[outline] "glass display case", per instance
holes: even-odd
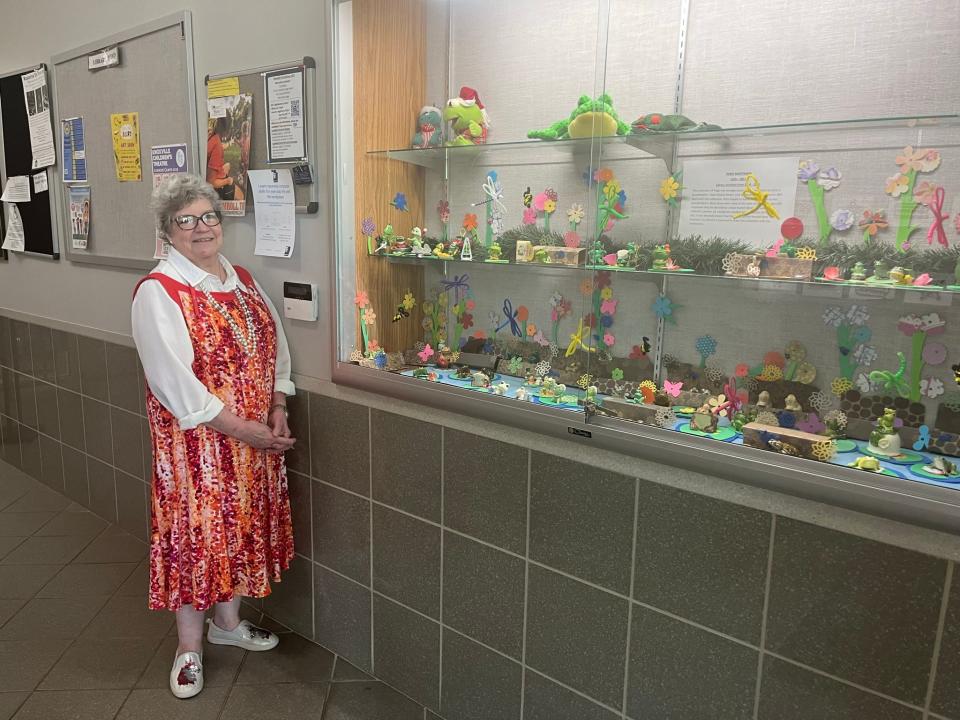
[[[550,3],[467,0],[401,2],[355,0],[337,4],[336,94],[338,159],[336,296],[338,332],[334,381],[545,433],[571,437],[648,458],[940,527],[960,527],[960,318],[955,303],[960,287],[955,191],[960,189],[960,116],[904,109],[884,117],[891,104],[861,102],[858,115],[818,107],[816,100],[783,107],[769,88],[758,88],[754,105],[709,91],[710,68],[726,61],[715,55],[695,66],[685,47],[691,29],[687,2],[636,3],[619,0]]]

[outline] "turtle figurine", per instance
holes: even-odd
[[[586,95],[581,95],[569,117],[559,120],[543,130],[532,130],[527,133],[527,137],[533,139],[556,140],[622,135],[630,134],[630,126],[619,118],[613,107],[613,102],[609,95],[603,93],[594,100]]]
[[[706,123],[697,123],[683,115],[675,114],[650,113],[640,117],[632,123],[632,133],[641,134],[661,132],[684,132],[717,130],[722,129],[718,126]]]

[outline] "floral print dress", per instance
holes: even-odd
[[[287,569],[294,554],[291,515],[283,454],[269,454],[203,425],[182,431],[176,418],[155,397],[147,385],[146,397],[153,452],[151,511],[149,608],[176,610],[188,604],[201,611],[239,595],[263,598],[270,593],[270,581],[279,581],[281,571]],[[235,267],[239,279],[249,291],[243,294],[257,337],[257,352],[249,356],[235,337],[228,321],[198,290],[160,273],[153,273],[140,281],[158,281],[180,307],[192,341],[194,355],[193,372],[209,391],[223,402],[226,409],[245,419],[266,422],[274,388],[277,333],[272,317],[247,270]],[[236,293],[210,293],[240,328],[246,330],[246,317]]]

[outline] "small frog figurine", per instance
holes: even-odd
[[[869,450],[876,454],[894,456],[901,454],[901,444],[899,435],[894,428],[895,418],[895,410],[891,408],[886,408],[883,413],[877,420],[875,428],[869,435]]]
[[[876,261],[874,268],[874,279],[879,281],[888,279],[888,274],[890,269],[887,263],[883,259]]]
[[[670,249],[669,244],[663,244],[661,245],[656,245],[652,252],[653,261],[652,268],[655,270],[662,270],[666,269],[670,255]]]
[[[851,280],[858,281],[863,281],[866,279],[867,275],[865,268],[862,262],[857,261],[854,265],[851,271]]]

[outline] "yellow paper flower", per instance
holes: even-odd
[[[583,374],[578,380],[577,384],[581,389],[586,390],[592,382],[593,377],[589,374]]]
[[[413,309],[416,305],[416,301],[412,293],[406,293],[403,300],[401,304],[405,310],[409,311]]]
[[[448,297],[446,293],[442,293],[438,295],[437,303],[442,307],[446,307],[448,303]]]
[[[816,260],[817,257],[815,249],[810,247],[802,247],[797,250],[796,255],[798,259],[812,260]]]
[[[893,197],[897,197],[907,191],[909,181],[907,176],[902,174],[898,174],[886,179],[885,192]]]
[[[782,379],[783,375],[782,370],[776,365],[768,364],[765,365],[762,373],[758,377],[759,380],[773,382]]]
[[[841,397],[848,391],[854,388],[852,381],[846,378],[838,377],[832,380],[831,385],[831,390],[836,396]]]
[[[657,393],[658,387],[653,381],[648,379],[641,382],[638,387],[643,388],[647,388]]]
[[[832,459],[836,453],[836,445],[834,440],[830,439],[826,439],[826,440],[814,443],[811,448],[811,452],[816,460],[826,462]]]
[[[426,315],[431,315],[433,311],[433,302],[425,301],[422,305],[422,312]]]
[[[608,200],[612,200],[617,197],[621,190],[621,185],[616,179],[612,179],[606,183],[603,189],[604,194]]]
[[[552,200],[548,199],[544,201],[544,212],[547,214],[552,214],[556,209],[556,202]]]
[[[602,300],[610,300],[613,295],[613,290],[609,287],[605,287],[600,291],[600,296]]]
[[[659,191],[665,201],[669,201],[671,198],[675,198],[677,196],[677,192],[679,188],[679,183],[671,176],[666,178],[661,182]]]

